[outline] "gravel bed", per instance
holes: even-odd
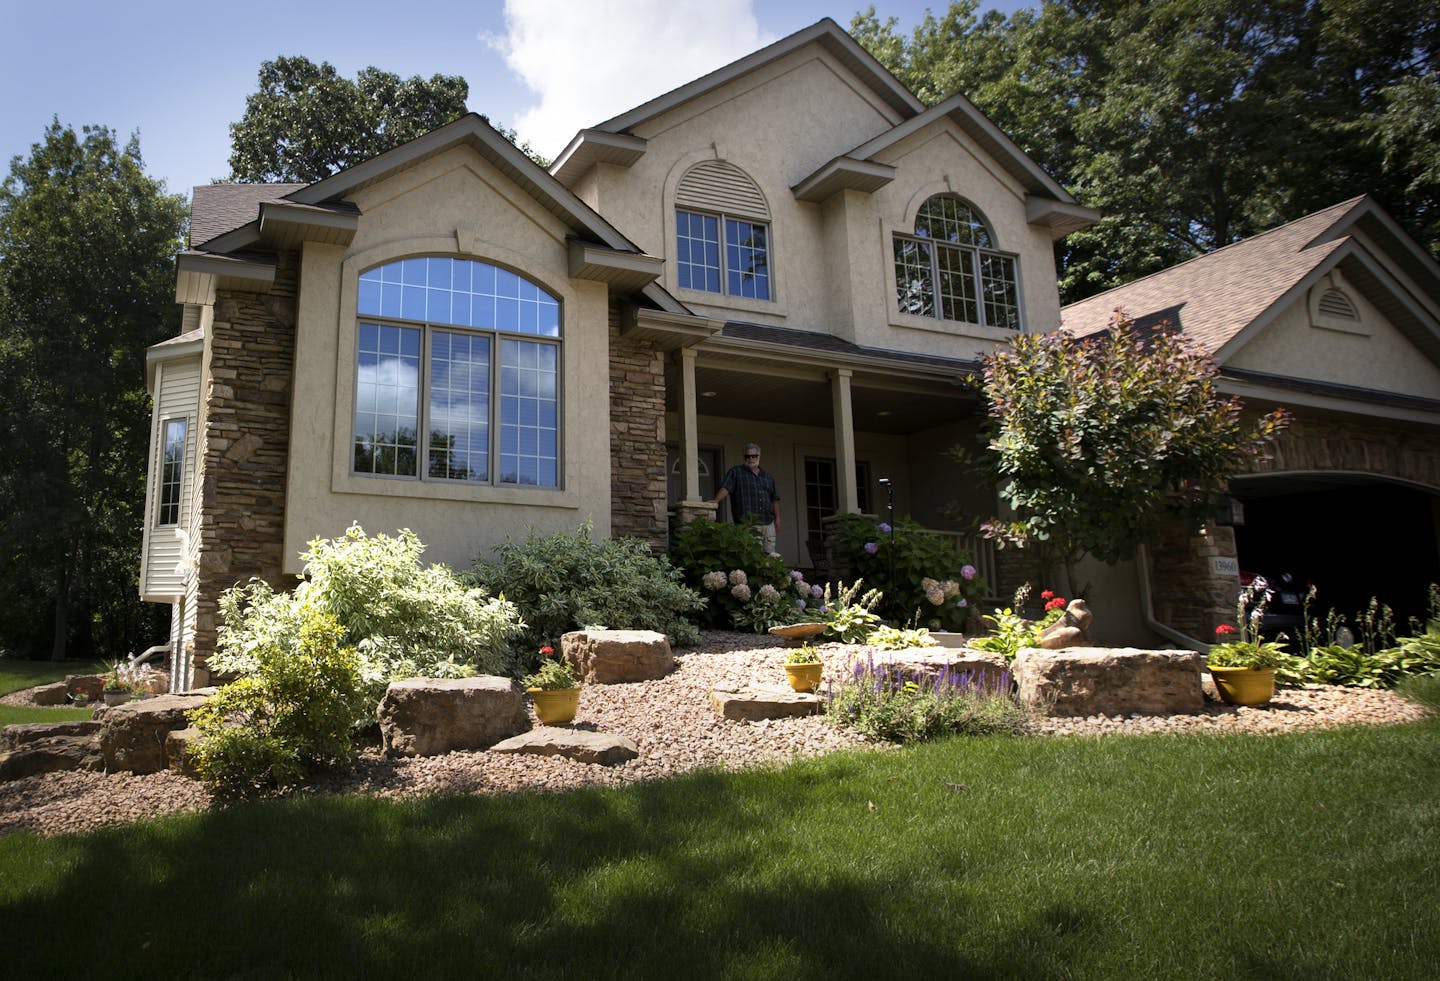
[[[351,773],[325,778],[298,793],[361,793],[400,799],[445,793],[486,794],[528,789],[555,791],[586,785],[615,785],[662,778],[704,767],[728,769],[768,765],[855,747],[889,748],[817,717],[745,723],[723,721],[711,707],[709,693],[719,683],[783,683],[782,649],[753,634],[706,632],[699,647],[678,651],[678,668],[662,680],[584,688],[575,726],[628,736],[641,751],[637,760],[612,766],[589,765],[560,758],[459,751],[432,758],[387,760],[374,749],[364,750]],[[141,775],[69,772],[0,783],[0,833],[23,830],[55,835],[213,806],[210,796],[198,783],[168,773]],[[1422,719],[1426,710],[1391,692],[1325,687],[1282,689],[1266,708],[1238,708],[1209,701],[1200,715],[1160,717],[1043,718],[1030,720],[1027,727],[1037,735],[1206,732],[1217,733],[1274,733],[1329,726],[1394,724]],[[818,646],[829,674],[843,670],[858,649],[835,644]]]

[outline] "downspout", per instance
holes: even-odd
[[[1164,638],[1184,648],[1204,654],[1210,650],[1210,645],[1198,640],[1159,621],[1155,618],[1150,576],[1151,572],[1147,547],[1142,545],[1137,548],[1136,559],[1141,600],[1142,617],[1147,627]]]

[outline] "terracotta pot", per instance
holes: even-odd
[[[577,686],[569,689],[553,689],[549,690],[533,688],[526,689],[532,697],[537,717],[542,724],[560,724],[572,722],[578,710],[578,702],[581,689]]]
[[[1238,667],[1227,667],[1209,666],[1209,670],[1215,683],[1217,691],[1225,703],[1243,706],[1255,706],[1268,703],[1273,697],[1275,689],[1275,670]]]
[[[796,692],[813,692],[818,687],[823,675],[823,664],[818,662],[806,664],[784,664],[789,684]]]

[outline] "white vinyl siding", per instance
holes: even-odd
[[[176,569],[182,557],[182,544],[176,529],[189,528],[194,509],[196,426],[200,395],[200,361],[199,356],[164,362],[157,366],[147,486],[147,505],[140,589],[142,597],[172,597],[180,595],[184,588],[183,578]],[[178,522],[160,525],[161,495],[167,422],[182,419],[185,423],[185,444],[181,469]]]

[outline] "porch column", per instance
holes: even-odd
[[[859,513],[858,495],[855,480],[856,466],[850,381],[853,373],[850,369],[841,368],[830,371],[833,427],[834,432],[838,504],[840,513]]]
[[[680,453],[684,469],[684,502],[700,501],[698,463],[698,427],[696,403],[695,361],[696,354],[693,348],[684,347],[679,350],[681,373],[681,391],[680,395],[681,431]]]

